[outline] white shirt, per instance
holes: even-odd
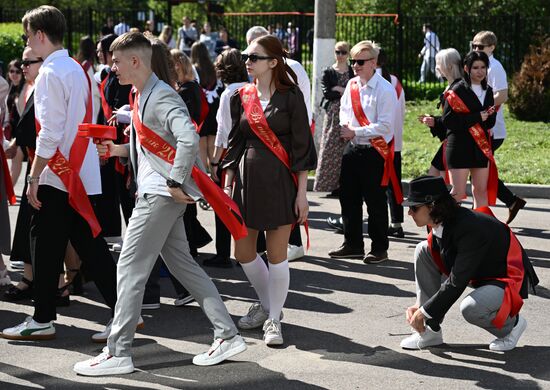
[[[121,23],[118,24],[114,26],[114,33],[119,36],[129,31],[130,29],[130,27],[126,24],[121,22]]]
[[[137,174],[136,182],[137,186],[138,196],[142,196],[145,194],[153,194],[171,197],[168,191],[165,178],[164,178],[152,168],[145,155],[142,149],[142,147],[139,141],[139,137],[136,136],[136,145],[138,161]],[[141,94],[138,101],[138,104],[141,108]],[[142,121],[142,117],[138,110],[139,117]],[[151,106],[149,109],[153,109]]]
[[[216,120],[218,124],[215,142],[215,146],[219,148],[228,148],[228,138],[232,125],[232,121],[230,109],[230,99],[236,90],[246,84],[246,82],[241,82],[239,83],[233,83],[228,85],[221,95],[219,106],[216,116]]]
[[[472,84],[471,87],[481,105],[483,106],[485,100],[486,90],[484,90],[480,84]]]
[[[497,60],[491,55],[489,58],[489,66],[487,78],[488,83],[492,88],[494,93],[503,90],[507,90],[508,88],[506,73],[501,63]],[[499,111],[497,112],[495,125],[492,130],[494,139],[502,139],[506,138],[506,131],[503,113],[503,107],[500,107]]]
[[[435,58],[435,56],[440,49],[440,43],[438,37],[436,33],[432,31],[426,31],[424,39],[424,46],[421,51],[421,53],[425,59]]]
[[[307,73],[302,65],[298,62],[292,59],[288,58],[285,61],[294,72],[297,76],[298,86],[302,93],[304,97],[304,101],[306,106],[308,115],[309,122],[310,126],[312,122],[311,101],[311,90],[310,81],[308,77]]]
[[[76,61],[69,57],[67,50],[62,49],[54,52],[47,57],[40,68],[35,84],[34,100],[36,117],[41,125],[41,129],[36,142],[36,154],[42,158],[49,159],[53,156],[58,148],[65,157],[69,158],[72,145],[77,133],[78,125],[83,122],[85,116],[89,91],[87,78],[82,68]],[[101,194],[101,182],[98,155],[94,144],[90,141],[80,172],[81,179],[88,195]],[[40,177],[39,184],[51,186],[66,192],[66,188],[57,175],[46,166]]]
[[[359,76],[352,78],[347,84],[344,92],[341,98],[340,113],[340,125],[351,125],[356,128],[356,136],[350,141],[355,145],[369,145],[371,138],[382,136],[388,144],[394,136],[394,118],[397,105],[397,99],[395,89],[390,83],[376,72],[365,85],[361,85]],[[361,126],[354,114],[351,102],[350,87],[352,81],[359,83],[359,90],[362,108],[370,123],[368,126]]]
[[[184,26],[183,26],[178,29],[178,35],[180,40],[179,43],[179,47],[180,51],[189,50],[191,46],[186,44],[185,41],[185,37],[189,38],[195,41],[198,39],[198,34],[197,30],[193,27],[191,25],[188,29]]]
[[[403,89],[402,89],[397,101],[397,104],[394,117],[394,150],[399,153],[402,149],[403,139],[403,132],[405,113],[405,93]],[[397,86],[399,81],[396,76],[390,74],[392,85],[396,92],[397,97]],[[376,72],[381,75],[382,69],[377,67]]]

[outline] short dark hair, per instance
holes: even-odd
[[[429,213],[430,217],[435,224],[445,223],[451,221],[455,217],[457,210],[461,207],[456,201],[450,194],[445,194],[432,203],[430,207],[431,209]]]
[[[470,86],[471,85],[471,81],[469,73],[475,61],[480,61],[484,62],[487,70],[489,69],[489,59],[486,53],[482,51],[471,51],[464,57],[463,63],[469,71],[464,73],[464,78]],[[487,89],[487,76],[481,81],[481,85],[483,89]]]
[[[22,19],[23,26],[26,33],[29,29],[33,32],[42,31],[48,38],[52,44],[60,44],[63,42],[63,38],[66,31],[66,19],[59,9],[55,7],[47,5],[44,5],[27,11]]]
[[[248,76],[245,64],[241,56],[241,52],[238,50],[233,48],[223,51],[217,58],[215,65],[217,75],[223,83],[228,84],[248,81]]]

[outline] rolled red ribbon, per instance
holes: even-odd
[[[117,140],[117,128],[113,126],[94,124],[87,123],[83,123],[78,125],[78,130],[77,135],[81,137],[85,137],[92,138],[94,143],[98,144],[105,140]],[[103,158],[107,160],[110,156],[108,150],[106,154]]]

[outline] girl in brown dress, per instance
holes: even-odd
[[[235,259],[240,262],[245,273],[258,295],[260,303],[253,304],[248,313],[238,321],[238,326],[244,330],[263,326],[265,344],[270,345],[279,345],[283,343],[280,321],[289,286],[289,268],[287,258],[287,247],[292,225],[306,221],[308,213],[308,204],[306,193],[308,170],[315,169],[317,158],[308,120],[307,110],[294,73],[284,62],[286,55],[280,42],[276,37],[267,35],[254,40],[246,50],[245,54],[247,71],[254,80],[254,86],[269,127],[288,153],[290,170],[297,175],[297,186],[295,186],[291,172],[257,136],[250,126],[241,101],[239,90],[230,99],[232,123],[227,154],[221,166],[226,171],[225,190],[239,205],[248,230],[248,236],[235,242]],[[267,251],[270,270],[256,252],[258,231],[266,231]]]

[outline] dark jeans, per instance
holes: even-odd
[[[41,184],[38,189],[38,198],[42,203],[41,209],[32,211],[30,234],[31,252],[34,284],[33,293],[35,301],[35,309],[34,318],[36,322],[45,323],[56,319],[56,307],[55,303],[60,270],[64,259],[69,239],[86,268],[108,306],[113,310],[116,303],[116,267],[107,245],[101,234],[95,239],[87,222],[69,205],[67,193],[53,187]],[[95,197],[91,196],[90,200],[95,208]]]
[[[392,185],[390,184],[387,188],[388,203],[390,207],[391,223],[403,223],[404,219],[404,211],[403,206],[396,202]],[[401,161],[401,151],[394,153],[394,165],[397,178],[402,190],[401,182],[402,176]]]
[[[358,147],[349,143],[344,150],[340,176],[340,202],[344,227],[345,245],[355,248],[363,248],[363,212],[362,205],[364,200],[367,206],[368,218],[368,233],[371,240],[371,251],[375,252],[387,250],[389,246],[389,241],[387,236],[388,220],[386,186],[380,185],[383,176],[384,166],[384,160],[374,148]]]
[[[512,206],[516,199],[516,197],[506,186],[499,178],[498,183],[498,189],[497,196],[499,200],[500,200],[509,208]],[[491,139],[491,143],[493,154],[495,153],[497,149],[501,146],[505,139]]]

